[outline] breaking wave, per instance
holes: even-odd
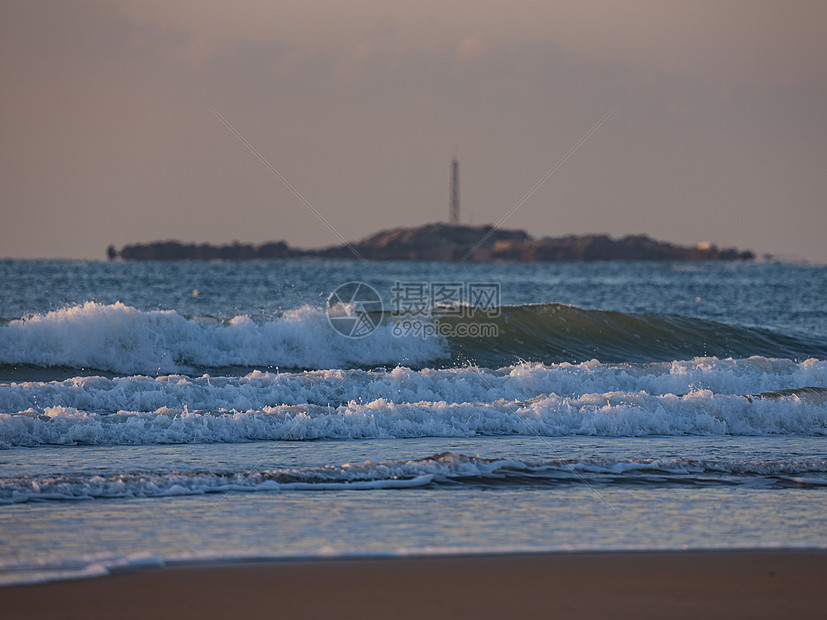
[[[304,403],[299,405],[275,404],[247,410],[225,409],[191,410],[187,405],[142,411],[94,412],[60,405],[0,414],[0,447],[75,444],[99,445],[237,442],[267,440],[296,441],[303,440],[531,435],[542,436],[759,435],[790,434],[813,436],[827,435],[827,389],[807,388],[783,393],[751,396],[719,394],[703,389],[683,395],[620,391],[569,396],[551,393],[521,401],[501,398],[489,401],[456,402],[436,401],[398,402],[383,397],[366,402],[352,401],[335,406]]]
[[[585,459],[523,460],[489,459],[448,452],[416,460],[354,463],[316,467],[275,468],[255,471],[195,472],[163,471],[139,471],[114,474],[80,473],[0,479],[0,503],[18,503],[48,500],[80,500],[191,495],[214,493],[313,491],[350,491],[448,486],[453,487],[553,486],[588,483],[592,485],[681,485],[704,486],[725,485],[827,487],[827,461],[784,462],[688,459]]]
[[[126,373],[164,374],[176,372],[193,372],[200,369],[239,367],[332,368],[403,363],[414,365],[447,356],[443,341],[394,337],[389,325],[383,325],[368,338],[350,339],[340,336],[331,328],[322,309],[308,306],[286,312],[278,319],[258,323],[246,316],[237,316],[227,321],[209,317],[187,318],[172,310],[144,311],[119,303],[107,305],[88,301],[84,304],[35,315],[0,326],[0,364],[99,370]]]
[[[202,316],[188,318],[174,311],[144,311],[119,303],[107,305],[90,302],[0,324],[0,370],[13,377],[26,375],[26,368],[88,369],[116,373],[159,375],[173,373],[195,374],[212,369],[223,369],[226,374],[243,374],[253,368],[314,369],[405,365],[415,368],[430,366],[457,366],[468,362],[495,369],[521,360],[547,363],[591,361],[644,363],[706,356],[743,358],[755,355],[803,360],[810,357],[827,358],[827,340],[813,336],[779,334],[766,329],[741,327],[674,315],[641,315],[582,309],[557,303],[497,308],[492,317],[481,311],[468,318],[437,317],[434,322],[450,328],[460,322],[495,326],[496,338],[398,336],[389,317],[367,338],[347,339],[332,330],[322,308],[307,306],[287,311],[278,318],[258,322],[244,315],[225,320]]]
[[[524,401],[543,394],[559,394],[571,397],[618,392],[643,392],[652,396],[683,395],[705,389],[717,395],[743,395],[798,390],[805,386],[827,386],[827,362],[811,359],[801,362],[752,356],[746,359],[695,358],[691,360],[640,364],[603,364],[593,360],[578,364],[523,363],[495,370],[470,367],[416,370],[401,366],[392,369],[277,372],[253,371],[243,376],[138,375],[121,377],[79,376],[57,381],[26,381],[5,383],[0,391],[0,412],[35,411],[43,415],[47,408],[60,407],[100,413],[116,413],[120,411],[153,412],[162,408],[183,410],[248,411],[275,405],[338,407],[352,402],[361,403],[383,400],[392,403],[444,402],[450,404],[504,400]]]

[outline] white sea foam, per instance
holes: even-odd
[[[70,407],[58,406],[0,414],[0,446],[30,446],[46,444],[138,444],[232,442],[258,440],[344,439],[526,435],[560,436],[573,435],[637,436],[654,435],[798,434],[816,436],[827,434],[827,405],[822,397],[812,400],[794,395],[752,400],[739,395],[720,394],[704,389],[682,395],[619,391],[566,396],[552,393],[521,401],[505,399],[453,403],[445,401],[396,402],[385,398],[325,406],[311,404],[266,406],[247,410],[198,409],[162,407],[152,411],[121,410],[116,413],[98,413]]]
[[[332,370],[282,373],[254,371],[243,377],[134,376],[114,378],[95,376],[48,382],[13,382],[0,386],[0,412],[13,413],[30,410],[42,413],[49,407],[61,407],[99,413],[112,413],[122,410],[137,412],[154,412],[162,408],[223,411],[249,411],[275,405],[300,405],[309,404],[339,406],[353,401],[365,403],[381,399],[392,403],[445,402],[451,404],[495,401],[500,399],[522,401],[548,394],[576,396],[614,392],[644,392],[654,396],[679,395],[706,389],[718,395],[751,394],[827,384],[827,362],[812,360],[802,362],[754,357],[742,360],[705,358],[665,363],[605,365],[595,361],[578,364],[522,364],[497,370],[469,368],[411,370],[406,367],[369,371]]]
[[[324,370],[300,372],[252,372],[242,377],[168,375],[115,377],[86,376],[51,382],[10,382],[0,386],[0,447],[52,444],[140,444],[226,442],[279,439],[448,437],[482,435],[567,435],[740,434],[755,435],[785,433],[820,435],[827,433],[827,398],[824,391],[780,393],[771,398],[749,399],[744,395],[827,385],[827,361],[753,357],[745,359],[696,358],[692,360],[641,364],[601,364],[595,360],[579,364],[521,364],[498,369],[459,368],[414,370],[401,366],[388,370]],[[79,364],[153,370],[180,369],[182,365],[221,366],[300,359],[302,364],[333,359],[337,364],[380,363],[382,354],[391,359],[410,354],[424,359],[439,353],[440,342],[398,339],[381,331],[379,341],[338,339],[318,309],[305,308],[261,326],[244,317],[227,323],[190,321],[173,312],[143,312],[127,306],[89,303],[0,327],[0,360],[40,364]]]
[[[161,497],[215,493],[317,491],[360,491],[382,489],[404,489],[448,482],[453,489],[458,485],[557,485],[584,481],[640,484],[650,482],[663,486],[671,479],[682,484],[693,483],[757,484],[763,486],[784,481],[805,486],[824,486],[827,482],[827,461],[796,461],[784,462],[707,460],[674,458],[616,460],[604,459],[532,461],[478,458],[450,452],[422,459],[399,461],[352,463],[339,466],[278,468],[258,471],[221,472],[153,471],[122,472],[118,473],[84,472],[0,478],[0,503],[10,504],[38,500],[78,500]]]
[[[296,368],[324,368],[347,367],[357,364],[419,363],[447,356],[444,341],[438,339],[402,338],[393,336],[390,325],[382,325],[367,339],[349,339],[341,336],[331,328],[322,309],[308,306],[285,312],[280,318],[259,324],[245,316],[238,316],[226,323],[214,320],[187,319],[173,310],[144,311],[119,303],[109,305],[87,302],[80,305],[36,315],[0,326],[0,363],[97,369],[123,373],[163,373],[186,372],[193,368],[280,366]]]
[[[425,486],[433,480],[433,473],[418,473],[399,468],[407,478],[390,474],[386,466],[376,471],[361,473],[344,469],[336,473],[329,471],[306,471],[288,470],[280,472],[196,473],[174,472],[160,472],[120,473],[112,476],[75,474],[0,479],[0,504],[20,503],[32,500],[74,500],[163,497],[204,494],[208,493],[314,491],[357,491],[383,489],[403,489]]]

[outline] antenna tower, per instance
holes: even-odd
[[[459,208],[459,164],[457,158],[453,158],[451,165],[451,175],[450,198],[450,223],[453,225],[459,225],[460,217]]]

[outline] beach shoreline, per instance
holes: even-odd
[[[471,617],[479,619],[513,617],[530,618],[653,617],[668,614],[671,618],[764,617],[819,617],[827,607],[827,550],[750,550],[591,552],[573,552],[525,554],[311,559],[187,566],[137,570],[103,577],[0,588],[0,607],[5,618],[181,618],[270,617],[303,618],[350,617],[370,618]]]

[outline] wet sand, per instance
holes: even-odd
[[[310,560],[217,565],[143,570],[98,578],[0,589],[0,614],[4,618],[335,618],[612,618],[668,617],[673,618],[815,618],[827,615],[827,551],[692,551],[688,552],[576,553],[398,558]]]

